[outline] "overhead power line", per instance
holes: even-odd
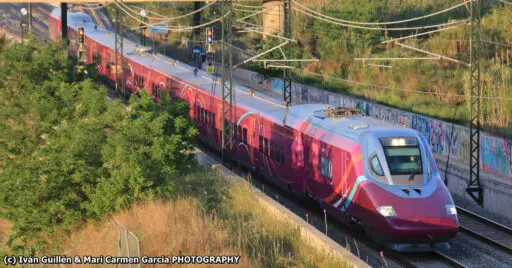
[[[360,25],[386,25],[399,24],[414,21],[423,19],[438,15],[444,13],[448,12],[452,10],[460,7],[465,5],[465,3],[462,3],[443,10],[437,12],[422,16],[414,18],[404,20],[385,22],[362,22],[340,19],[328,16],[321,13],[308,8],[294,0],[292,0],[293,3],[301,8],[319,16],[327,18],[327,19],[339,22]]]
[[[343,23],[338,22],[318,16],[315,15],[301,10],[294,6],[292,6],[293,9],[303,14],[320,20],[334,24],[351,28],[364,29],[368,30],[389,31],[396,31],[415,30],[419,30],[433,28],[439,28],[444,26],[448,26],[458,24],[467,20],[459,21],[455,21],[441,24],[424,26],[412,27],[389,28],[373,27],[369,27],[349,24]]]
[[[179,16],[173,17],[169,17],[162,15],[155,13],[157,12],[147,11],[150,13],[160,16],[160,18],[151,17],[147,16],[148,19],[160,20],[154,23],[154,24],[170,22],[171,21],[189,16],[193,15],[217,3],[217,1],[214,1],[198,9],[188,13]],[[125,4],[123,2],[115,1],[122,5],[127,9],[132,12],[136,15],[139,16],[139,12],[136,11]],[[137,9],[141,10],[141,7]]]
[[[378,88],[390,90],[415,93],[427,95],[435,95],[447,97],[467,98],[471,97],[461,94],[454,94],[444,93],[428,92],[417,90],[398,88],[391,87],[382,85],[371,84],[342,78],[335,77],[317,73],[304,70],[294,67],[286,65],[281,64],[277,62],[271,65],[267,65],[267,67],[281,68],[292,69],[292,70],[312,75],[323,78],[327,78],[357,85]],[[491,100],[504,101],[512,101],[512,97],[506,97],[484,96],[472,96],[475,98]],[[239,48],[236,48],[239,50],[249,54],[255,54]]]
[[[445,93],[427,92],[418,90],[414,90],[398,88],[366,83],[335,77],[307,71],[299,69],[294,67],[286,66],[295,70],[308,74],[324,78],[332,79],[354,84],[359,85],[378,88],[405,92],[409,92],[428,95],[435,95],[449,97],[454,97],[465,98],[470,97],[460,94],[451,94]],[[491,100],[495,100],[512,101],[512,97],[503,97],[485,96],[479,97],[481,96],[474,96],[474,98],[486,99]]]
[[[457,25],[453,26],[434,30],[417,34],[410,35],[398,38],[394,38],[381,42],[383,44],[397,41],[410,38],[415,37],[426,35],[433,33],[444,31],[456,28],[459,26]]]
[[[120,5],[118,1],[114,1],[119,8],[126,14],[130,17],[138,22],[142,23],[144,25],[149,26],[156,29],[168,30],[177,31],[177,32],[182,31],[190,31],[195,29],[204,27],[220,21],[230,13],[225,14],[221,17],[218,18],[209,22],[204,23],[200,25],[193,26],[179,27],[163,27],[151,24],[149,24],[141,20],[127,11]],[[139,26],[132,29],[137,29],[141,27]]]
[[[233,3],[233,6],[237,6],[247,8],[252,8],[256,9],[264,7],[262,5],[258,6],[246,5],[235,3]]]
[[[76,6],[84,8],[95,9],[100,9],[108,6],[112,4],[112,2],[105,4],[90,4],[86,3],[76,4],[74,5]]]

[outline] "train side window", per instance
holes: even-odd
[[[285,156],[284,149],[284,145],[281,144],[280,147],[280,160],[281,164],[284,164],[285,162]]]
[[[384,176],[384,172],[383,171],[379,160],[377,156],[378,155],[374,155],[371,159],[370,161],[373,172],[379,176]]]
[[[263,136],[261,135],[259,135],[259,151],[262,152],[263,152]]]
[[[233,139],[236,140],[237,140],[237,128],[236,123],[233,123],[232,125],[232,129],[231,129],[233,133]]]
[[[267,138],[264,138],[264,152],[267,156],[269,153],[269,142]]]
[[[243,142],[243,138],[242,133],[243,135],[242,131],[242,127],[240,124],[238,127],[238,137],[239,137],[241,142]]]
[[[216,122],[216,117],[215,113],[212,113],[212,125],[214,129],[216,127],[215,120]]]
[[[270,155],[271,159],[274,159],[275,153],[274,149],[275,145],[274,147],[274,142],[270,141]]]
[[[243,128],[243,143],[247,145],[248,145],[248,137],[247,128]]]
[[[98,65],[101,65],[102,64],[102,60],[101,56],[97,53],[94,53],[93,56],[93,62]]]
[[[321,157],[321,173],[322,175],[331,179],[332,179],[332,162],[330,159],[323,157]]]

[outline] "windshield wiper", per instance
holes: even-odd
[[[413,169],[415,168],[411,169],[411,174],[409,178],[409,181],[413,181],[416,174],[416,171],[419,169]]]

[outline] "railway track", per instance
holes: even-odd
[[[459,230],[464,233],[489,245],[507,254],[512,255],[512,229],[501,224],[495,222],[458,206],[457,208],[459,223]]]
[[[435,252],[411,253],[396,253],[395,260],[403,259],[400,263],[406,267],[445,267],[462,268],[467,267],[458,261],[451,257],[439,251],[433,251]]]

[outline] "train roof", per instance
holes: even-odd
[[[257,114],[280,125],[286,125],[299,131],[305,121],[314,127],[322,129],[328,133],[356,140],[358,136],[368,130],[389,130],[398,127],[368,116],[351,116],[332,118],[323,117],[318,115],[324,113],[328,107],[335,108],[331,105],[325,104],[310,104],[296,105],[287,110],[283,101],[267,94],[257,92],[252,97],[249,93],[250,89],[244,86],[234,84],[236,106]],[[215,94],[218,98],[222,97],[220,78],[216,79],[211,75],[201,70],[196,77],[193,72],[194,68],[180,61],[175,67],[172,63],[172,59],[160,54],[154,55],[134,53],[138,46],[135,42],[125,39],[124,43],[124,51],[125,57],[137,62],[162,74],[175,77],[205,91]],[[79,12],[68,12],[68,27],[75,28],[84,27],[86,36],[114,50],[115,46],[115,34],[98,26],[96,30],[95,25],[89,15]],[[50,16],[60,19],[60,8],[55,8]],[[213,82],[216,81],[216,90],[212,93]],[[264,94],[264,98],[257,95]]]

